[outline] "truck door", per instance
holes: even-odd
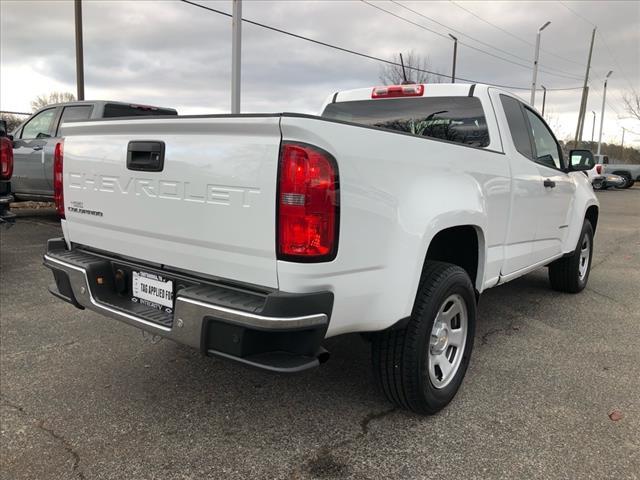
[[[496,112],[499,117],[504,113],[504,119],[499,123],[508,127],[504,144],[509,160],[511,175],[511,192],[508,225],[504,246],[503,264],[501,270],[501,276],[512,274],[533,264],[533,245],[535,241],[537,228],[537,219],[543,212],[543,200],[545,193],[542,178],[534,160],[534,152],[528,126],[521,102],[513,97],[493,91],[493,97],[501,108],[497,108]]]
[[[542,118],[535,111],[524,105],[525,116],[528,124],[531,137],[535,163],[544,188],[544,195],[539,199],[537,224],[535,240],[533,246],[533,260],[537,262],[549,259],[562,253],[562,245],[567,234],[569,221],[568,217],[575,191],[575,185],[569,175],[561,170],[564,166],[562,152],[553,134]]]
[[[63,107],[62,113],[55,122],[54,135],[47,143],[44,149],[44,176],[50,191],[53,191],[53,158],[55,146],[62,137],[62,125],[66,122],[88,120],[91,116],[93,109],[93,105],[89,104],[83,105],[71,105]]]
[[[20,194],[51,196],[52,190],[47,183],[44,173],[44,160],[45,148],[52,134],[52,128],[58,109],[54,107],[42,111],[31,118],[18,133],[17,138],[14,139],[14,173],[12,179],[12,188],[15,193]]]

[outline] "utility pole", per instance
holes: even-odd
[[[530,106],[534,107],[536,88],[536,84],[539,57],[540,43],[541,32],[552,22],[548,21],[540,27],[537,33],[535,50],[534,63],[532,84],[531,93]]]
[[[625,127],[622,127],[622,131],[621,150],[621,160],[624,160],[624,143],[625,131]]]
[[[594,141],[595,124],[596,120],[596,112],[594,111],[592,111],[593,117],[592,132],[591,139],[591,143],[595,142]]]
[[[603,91],[603,97],[601,117],[599,137],[598,143],[597,154],[600,155],[601,151],[601,145],[603,130],[603,126],[605,107],[606,95],[607,85],[608,79],[613,72],[614,71],[609,71],[605,78],[604,86]]]
[[[231,114],[240,114],[241,73],[241,35],[242,13],[242,0],[232,0],[232,74],[231,97]]]
[[[458,41],[457,37],[456,37],[451,34],[448,35],[454,40],[453,60],[452,73],[452,83],[455,83],[456,71],[457,51],[457,45]]]
[[[546,96],[547,90],[545,86],[541,85],[541,87],[543,90],[543,95],[542,110],[541,114],[544,118],[545,105],[546,101]]]
[[[585,77],[582,94],[577,127],[574,142],[577,148],[578,141],[582,139],[583,128],[586,111],[587,102],[588,94],[588,81],[593,49],[595,36],[596,32],[596,28],[594,28],[592,34],[586,69]]]
[[[82,20],[82,5],[81,0],[75,0],[74,4],[75,16],[75,35],[76,57],[77,96],[77,100],[85,100],[84,91],[84,78],[83,55],[83,43]]]

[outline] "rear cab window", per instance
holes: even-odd
[[[327,106],[322,114],[324,118],[348,122],[411,134],[417,136],[439,139],[475,147],[486,147],[490,145],[489,131],[480,98],[465,96],[433,96],[408,99],[404,98],[377,100],[363,100],[332,103]]]
[[[77,105],[71,106],[64,107],[61,117],[58,123],[57,132],[56,136],[60,135],[60,131],[62,126],[65,122],[88,120],[91,116],[93,105]]]
[[[128,104],[112,103],[108,103],[104,105],[103,118],[125,117],[142,116],[159,116],[168,115],[177,116],[177,111],[173,109],[162,108],[149,106]]]

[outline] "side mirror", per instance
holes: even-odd
[[[591,151],[589,150],[571,150],[569,154],[569,160],[568,171],[584,171],[591,170],[595,165],[595,160]]]

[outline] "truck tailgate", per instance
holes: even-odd
[[[277,289],[276,255],[275,250],[276,189],[279,149],[281,137],[278,115],[232,117],[190,117],[69,123],[64,126],[64,191],[66,222],[64,226],[68,239],[72,242],[124,256],[223,278]],[[133,141],[164,145],[164,163],[161,171],[132,170],[127,162],[129,144]]]

